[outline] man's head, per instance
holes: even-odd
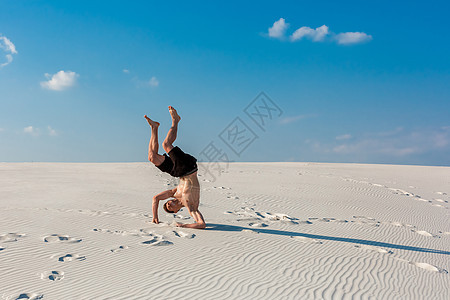
[[[182,202],[177,199],[167,201],[163,206],[163,209],[168,213],[176,213],[183,207]]]

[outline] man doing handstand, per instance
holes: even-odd
[[[178,124],[181,118],[173,107],[169,105],[169,112],[172,118],[172,125],[162,145],[165,151],[164,155],[158,154],[158,128],[160,123],[152,120],[146,115],[144,116],[151,127],[151,138],[149,143],[148,158],[156,167],[174,177],[180,177],[179,185],[176,188],[164,191],[153,197],[152,207],[153,219],[153,223],[159,224],[158,213],[159,201],[171,198],[175,198],[166,202],[163,206],[164,210],[169,213],[177,213],[182,207],[186,207],[196,223],[188,224],[177,223],[177,227],[204,229],[206,226],[203,216],[198,209],[200,194],[200,187],[197,175],[198,168],[195,157],[183,152],[178,146],[173,147],[173,144],[177,136]]]

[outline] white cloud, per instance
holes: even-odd
[[[342,135],[336,136],[336,140],[347,140],[352,138],[353,137],[349,134],[346,134]]]
[[[303,26],[294,31],[289,37],[290,41],[293,42],[298,41],[304,39],[308,39],[314,42],[323,42],[327,41],[331,42],[335,42],[341,45],[348,45],[361,43],[366,42],[372,40],[372,36],[367,34],[363,32],[345,32],[337,34],[329,30],[329,26],[323,25],[314,29],[307,26]],[[273,26],[269,28],[268,35],[269,37],[276,38],[281,40],[284,39],[286,31],[290,25],[286,23],[284,18],[280,18],[278,21],[274,22]]]
[[[51,136],[56,136],[58,135],[57,131],[50,126],[47,127],[48,131],[48,134]]]
[[[44,75],[50,80],[41,82],[41,86],[44,88],[51,90],[57,91],[61,91],[66,89],[69,88],[75,84],[77,79],[80,75],[76,73],[71,71],[65,71],[61,70],[55,74],[51,75],[47,73]]]
[[[131,72],[127,69],[123,69],[123,73],[128,74]]]
[[[0,132],[4,132],[6,130],[4,128],[0,128]]]
[[[4,50],[13,54],[17,54],[18,53],[16,50],[15,46],[7,37],[1,36],[0,37],[0,41],[2,41],[2,43],[0,43],[0,48],[3,48]]]
[[[311,27],[304,26],[296,30],[290,37],[291,41],[295,41],[300,40],[303,38],[308,38],[315,42],[319,42],[324,40],[327,35],[329,34],[329,30],[328,26],[324,25],[320,26],[315,29],[309,28]]]
[[[0,68],[1,68],[9,64],[13,61],[13,57],[12,54],[16,54],[18,53],[15,46],[7,37],[3,36],[0,35],[0,49],[4,49],[3,50],[6,54],[5,53],[6,58],[6,62],[0,64]]]
[[[24,128],[23,132],[29,134],[33,136],[38,136],[40,135],[40,131],[39,129],[32,126],[29,126]]]
[[[279,39],[283,38],[286,30],[289,26],[289,24],[287,23],[285,23],[285,19],[284,18],[280,18],[278,21],[274,22],[273,26],[268,29],[268,33],[269,37],[277,38]]]
[[[160,82],[156,76],[152,76],[150,79],[146,79],[144,80],[140,79],[136,76],[135,76],[131,78],[131,81],[134,82],[135,86],[138,88],[155,88],[159,86],[160,84]]]
[[[346,32],[344,33],[340,33],[335,36],[335,40],[336,39],[338,44],[348,45],[349,44],[355,44],[367,42],[371,40],[372,40],[372,36],[367,34],[363,32]]]
[[[11,54],[7,54],[6,57],[7,61],[4,63],[0,64],[0,68],[5,66],[9,64],[13,61],[13,58]]]
[[[148,83],[151,87],[155,87],[159,86],[159,82],[157,78],[155,76],[151,77],[151,78]]]
[[[28,126],[23,129],[23,131],[24,133],[29,134],[36,137],[41,135],[42,132],[41,129],[33,126]],[[47,134],[50,136],[57,136],[60,134],[55,129],[50,126],[47,126]]]

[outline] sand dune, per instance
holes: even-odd
[[[199,176],[202,192],[200,209],[207,222],[207,230],[197,230],[174,227],[174,222],[193,222],[186,210],[170,216],[160,209],[161,224],[151,224],[151,197],[161,191],[176,186],[177,182],[148,163],[100,164],[26,163],[0,163],[0,299],[297,299],[450,299],[450,183],[450,167],[295,163],[234,163],[214,181],[204,176]]]

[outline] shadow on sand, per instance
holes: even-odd
[[[208,223],[205,230],[216,231],[221,231],[238,232],[244,230],[251,230],[260,233],[276,235],[283,236],[295,236],[311,238],[321,240],[327,240],[343,242],[349,243],[369,245],[373,246],[382,247],[405,250],[421,252],[441,254],[450,255],[450,251],[438,250],[418,247],[394,244],[361,239],[328,236],[295,232],[270,229],[258,228],[250,228],[232,225],[214,224]]]

